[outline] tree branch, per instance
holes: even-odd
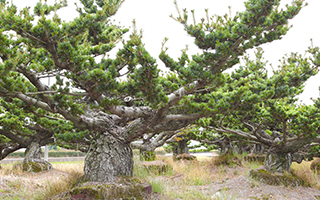
[[[204,116],[200,114],[196,114],[186,115],[180,114],[182,115],[169,115],[165,116],[162,120],[162,122],[164,122],[172,120],[194,120],[198,119],[202,117],[204,117]]]
[[[137,107],[133,106],[134,107],[120,106],[111,106],[106,109],[113,114],[115,114],[122,117],[127,117],[131,119],[141,118],[145,118],[149,116],[153,113],[151,108],[150,108],[146,106],[141,107]]]
[[[19,137],[19,136],[15,134],[10,131],[5,131],[7,130],[0,129],[0,134],[5,136],[11,140],[25,146],[27,146],[27,142],[25,138]]]
[[[55,111],[46,103],[38,100],[34,98],[33,98],[21,93],[17,93],[14,95],[17,99],[18,98],[28,104],[34,105],[35,106],[39,108],[41,108],[50,112],[56,113],[56,111]]]
[[[72,93],[57,91],[42,91],[41,92],[37,92],[27,93],[24,94],[28,95],[32,95],[47,94],[54,94],[58,93],[70,95],[75,96],[89,96],[89,93]]]

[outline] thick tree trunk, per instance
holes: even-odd
[[[222,141],[218,143],[218,144],[220,148],[220,152],[221,156],[223,154],[232,154],[236,153],[236,149],[234,147],[232,143],[229,139],[226,139]]]
[[[292,155],[289,153],[269,153],[267,156],[265,163],[265,165],[266,169],[267,169],[274,172],[281,172],[281,173],[285,171],[288,172],[290,172],[290,167],[292,163]]]
[[[173,148],[172,147],[173,155],[177,155],[186,153],[187,154],[189,153],[189,149],[187,145],[188,140],[187,140],[181,139],[183,140],[180,140],[172,144]]]
[[[33,141],[27,148],[25,153],[25,157],[23,163],[23,170],[26,171],[38,172],[46,170],[49,170],[53,168],[51,164],[48,162],[40,158],[42,153],[40,144],[37,142]]]
[[[245,144],[236,144],[236,146],[234,148],[236,153],[239,154],[247,153],[251,153],[252,147],[251,145]]]
[[[120,176],[132,176],[133,172],[133,157],[132,150],[129,143],[125,144],[106,133],[107,134],[100,134],[91,144],[88,152],[85,159],[85,164],[84,168],[85,178],[89,181],[96,181],[100,182],[104,181],[108,182],[112,182]]]
[[[41,157],[42,151],[39,143],[35,142],[32,142],[28,147],[25,152],[25,157],[24,161],[27,162],[34,160],[41,160]]]

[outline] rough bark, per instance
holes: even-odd
[[[254,144],[253,151],[252,153],[257,154],[263,154],[265,151],[265,146],[264,145]]]
[[[23,171],[38,172],[52,169],[53,168],[51,164],[43,159],[41,159],[41,153],[42,155],[41,147],[39,143],[40,142],[31,142],[31,143],[26,150],[25,157],[23,163]]]
[[[187,154],[189,153],[189,149],[187,145],[188,140],[183,139],[178,141],[177,142],[172,144],[173,146],[172,151],[173,149],[173,155],[177,155],[186,153]]]
[[[266,169],[270,170],[270,171],[283,173],[284,171],[289,172],[290,172],[290,167],[292,163],[292,157],[291,153],[269,153],[267,156],[266,160],[264,166],[265,164]]]
[[[120,176],[132,176],[133,172],[133,157],[132,150],[129,143],[123,143],[122,141],[118,140],[111,135],[107,133],[100,134],[93,140],[91,144],[88,152],[85,159],[85,167],[84,165],[85,178],[89,181],[103,181],[112,182],[116,180]]]
[[[227,138],[224,138],[224,140],[218,142],[217,144],[220,148],[220,152],[221,156],[223,154],[232,154],[236,153],[236,150],[232,143],[232,141]]]

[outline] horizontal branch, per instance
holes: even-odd
[[[109,106],[107,110],[113,114],[115,114],[122,117],[127,117],[131,119],[142,118],[148,117],[152,113],[152,109],[146,106],[141,107],[137,107],[133,106],[134,107],[120,106]]]
[[[131,148],[136,149],[141,149],[142,144],[134,142],[131,142],[130,144]]]
[[[254,136],[246,132],[244,132],[240,130],[236,130],[228,129],[224,127],[221,128],[223,129],[221,129],[214,127],[210,126],[207,128],[210,128],[218,132],[223,133],[228,133],[235,134],[248,139],[255,140],[257,141],[258,140],[257,137]]]
[[[14,142],[19,143],[21,145],[26,146],[28,141],[24,138],[19,136],[18,135],[6,130],[0,129],[0,135],[6,136],[8,138]]]
[[[51,112],[55,113],[56,112],[52,109],[51,108],[47,103],[41,101],[34,98],[33,98],[21,93],[18,93],[14,95],[17,99],[18,98],[28,104],[30,104],[48,111]]]
[[[15,97],[18,98],[26,103],[37,107],[43,109],[52,113],[58,113],[62,115],[66,120],[69,120],[73,122],[75,126],[79,128],[84,126],[80,123],[80,122],[78,118],[74,117],[71,115],[66,111],[59,108],[60,107],[51,108],[48,104],[26,95],[21,93],[15,94]]]
[[[182,115],[184,114],[179,115],[179,114],[177,115],[168,115],[164,117],[162,121],[164,122],[172,120],[195,120],[200,118],[204,116],[200,114]]]
[[[41,91],[39,92],[25,93],[27,95],[32,95],[47,94],[55,94],[59,93],[64,94],[75,96],[89,96],[89,93],[72,93],[57,91]]]

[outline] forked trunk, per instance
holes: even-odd
[[[281,172],[281,173],[285,171],[288,172],[290,172],[290,167],[292,163],[292,155],[289,153],[269,153],[267,156],[265,163],[265,165],[266,169],[267,169],[274,172]]]
[[[133,172],[133,157],[132,150],[130,146],[130,143],[126,144],[118,140],[112,136],[106,133],[107,134],[100,134],[91,144],[88,152],[85,159],[85,164],[84,168],[85,178],[89,181],[96,181],[100,182],[104,181],[108,182],[112,182],[120,176],[132,176]]]
[[[25,155],[25,157],[23,163],[23,170],[25,171],[38,172],[51,169],[53,168],[51,164],[48,162],[42,159],[41,158],[42,150],[41,152],[41,147],[39,143],[33,141],[28,147],[26,150]]]

